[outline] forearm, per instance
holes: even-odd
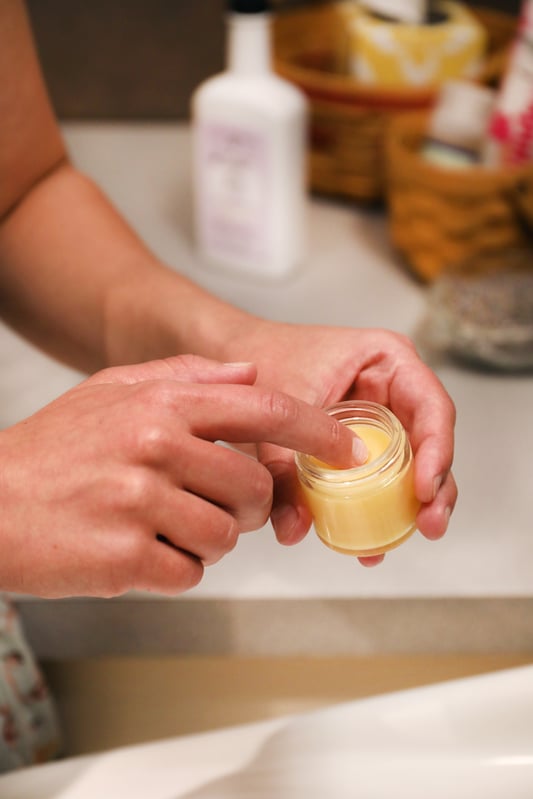
[[[6,321],[40,347],[64,361],[88,372],[106,365],[136,361],[190,351],[217,359],[225,357],[227,344],[250,318],[206,293],[157,261],[97,188],[69,164],[61,136],[44,85],[32,39],[30,25],[22,0],[0,0],[0,177],[0,313]],[[230,347],[227,356],[234,357]]]
[[[106,365],[138,361],[184,352],[193,352],[215,358],[223,358],[227,343],[248,320],[246,314],[220,301],[158,261],[93,183],[65,162],[61,164],[29,191],[0,223],[0,309],[5,320],[34,343],[61,360],[86,371],[93,371]]]

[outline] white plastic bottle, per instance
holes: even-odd
[[[306,195],[306,163],[307,103],[303,93],[291,84],[274,74],[271,64],[270,15],[267,0],[235,0],[229,3],[227,63],[226,71],[205,81],[193,94],[192,109],[194,151],[193,176],[195,228],[200,255],[210,264],[239,270],[253,276],[276,279],[287,275],[299,265],[303,257]]]

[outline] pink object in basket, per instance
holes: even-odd
[[[494,166],[522,164],[533,160],[533,0],[525,0],[515,42],[512,49],[508,66],[496,104],[495,110],[489,128],[485,159],[488,164]]]

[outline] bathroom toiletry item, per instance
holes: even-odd
[[[508,372],[533,370],[533,270],[531,266],[533,252],[531,246],[518,249],[508,249],[497,255],[480,255],[443,272],[428,291],[426,311],[416,333],[417,344],[429,361],[443,353],[452,355],[472,364]]]
[[[261,0],[234,0],[229,3],[227,65],[226,71],[207,80],[193,93],[192,108],[194,149],[193,181],[195,226],[199,250],[204,260],[216,266],[231,268],[252,276],[276,279],[288,275],[301,263],[304,253],[306,175],[307,102],[303,93],[287,81],[274,74],[271,64],[271,39],[269,4]]]
[[[327,546],[342,553],[357,556],[369,556],[381,554],[399,545],[416,530],[416,517],[420,504],[414,493],[412,452],[406,432],[397,418],[385,407],[372,402],[360,401],[340,402],[327,409],[328,413],[355,431],[365,442],[369,451],[369,457],[363,465],[344,470],[334,468],[306,454],[297,453],[295,457],[298,476],[306,502],[312,515],[316,533]]]
[[[447,2],[443,0],[434,4],[435,11],[426,19],[414,22],[405,15],[390,19],[361,6],[355,8],[347,21],[347,71],[364,85],[389,88],[436,86],[451,78],[475,78],[480,74],[487,47],[487,31],[465,5],[457,2]],[[411,16],[420,16],[420,9],[408,3],[398,5],[398,9],[418,11]]]
[[[476,257],[494,256],[504,259],[511,248],[521,247],[530,242],[533,225],[533,163],[517,167],[487,168],[483,163],[460,169],[439,168],[424,158],[421,152],[429,124],[428,114],[409,113],[396,116],[389,125],[385,139],[388,198],[388,221],[391,240],[407,265],[424,280],[433,281],[442,271]]]
[[[421,150],[424,158],[440,166],[448,168],[460,168],[470,166],[480,161],[487,131],[488,124],[494,103],[495,93],[492,89],[469,82],[456,80],[446,82],[441,88],[436,105],[430,117],[428,134]]]
[[[523,3],[521,17],[517,34],[502,83],[489,129],[489,135],[485,155],[485,162],[491,166],[521,164],[533,160],[533,0],[527,0]]]

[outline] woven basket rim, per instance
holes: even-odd
[[[371,105],[389,107],[422,107],[431,102],[439,88],[439,83],[429,84],[422,87],[409,86],[397,87],[376,87],[361,83],[349,75],[301,65],[282,55],[274,49],[274,65],[277,72],[295,83],[307,92],[310,96],[345,103]],[[516,28],[517,20],[512,14],[488,8],[481,7],[468,9],[486,24],[490,32],[491,27],[499,25],[507,29],[509,33]],[[283,13],[295,15],[311,13],[309,9],[297,9]],[[507,45],[495,49],[492,56],[506,50]]]
[[[390,163],[402,163],[402,171],[409,169],[411,173],[423,178],[427,182],[438,183],[440,188],[457,189],[458,192],[464,192],[466,186],[476,189],[476,193],[496,186],[503,187],[514,185],[522,178],[531,178],[533,164],[509,165],[502,167],[493,167],[482,164],[477,164],[458,170],[440,167],[432,162],[424,159],[420,156],[417,147],[425,136],[430,115],[429,111],[399,114],[389,123],[386,140]],[[411,172],[411,165],[417,171]]]
[[[349,76],[335,73],[328,73],[296,65],[277,57],[274,60],[274,67],[279,74],[292,81],[314,98],[349,104],[357,104],[389,107],[409,105],[415,107],[425,105],[433,99],[438,88],[437,84],[423,87],[404,87],[400,90],[391,87],[378,89],[374,87],[359,83]]]

